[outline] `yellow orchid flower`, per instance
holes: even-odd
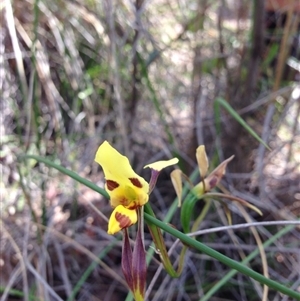
[[[149,184],[146,180],[134,172],[127,157],[123,156],[106,141],[104,141],[98,149],[95,157],[95,161],[102,166],[106,181],[105,188],[109,195],[111,205],[114,209],[109,220],[108,229],[108,234],[114,234],[121,230],[130,226],[137,222],[137,209],[147,203],[149,198],[150,193],[154,187],[159,173],[165,167],[178,163],[178,159],[174,158],[166,161],[160,161],[144,166],[152,169],[152,176]]]
[[[178,201],[178,207],[181,207],[182,195],[182,178],[186,179],[192,188],[191,189],[192,195],[188,198],[183,207],[184,207],[181,211],[181,222],[185,232],[189,232],[190,228],[189,227],[191,216],[193,212],[194,206],[196,201],[205,197],[209,198],[217,198],[215,199],[225,198],[234,202],[236,202],[253,210],[262,215],[262,212],[258,208],[242,199],[223,193],[211,192],[220,182],[225,174],[226,168],[228,164],[235,156],[232,156],[222,162],[208,175],[207,174],[209,164],[207,156],[204,145],[200,145],[196,150],[196,157],[201,178],[200,182],[194,186],[188,177],[180,170],[176,169],[171,172],[171,179],[177,195]],[[224,205],[226,214],[230,224],[231,220],[230,212],[225,202],[222,201],[223,205]]]
[[[144,168],[151,168],[152,172],[150,181],[149,183],[134,172],[127,157],[123,156],[105,140],[99,147],[94,160],[101,165],[103,169],[106,181],[105,188],[110,197],[111,205],[114,209],[110,217],[108,225],[108,234],[114,234],[123,229],[122,267],[123,273],[127,283],[134,296],[136,301],[144,301],[146,282],[146,256],[143,238],[143,212],[142,207],[148,202],[149,196],[155,186],[159,173],[163,168],[178,163],[178,159],[174,158],[166,161],[159,161],[145,166]],[[129,238],[128,227],[138,222],[136,241],[132,252]]]

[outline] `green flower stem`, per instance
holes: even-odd
[[[264,284],[273,289],[298,300],[300,300],[300,294],[277,282],[267,278],[242,264],[225,256],[220,253],[201,243],[179,231],[158,220],[145,212],[144,216],[146,221],[153,224],[174,236],[179,239],[184,243],[209,256],[216,259],[224,264],[237,271],[254,279],[263,284]]]
[[[179,277],[180,274],[179,274],[175,271],[168,255],[168,254],[163,238],[160,228],[161,227],[157,227],[154,223],[147,223],[148,226],[151,233],[151,235],[155,244],[156,250],[158,251],[164,267],[170,276],[175,278]],[[144,206],[144,210],[147,214],[155,219],[155,215],[149,203],[148,203]]]
[[[47,165],[56,169],[62,173],[69,176],[78,182],[88,187],[102,195],[108,199],[109,199],[109,196],[107,192],[92,182],[88,180],[83,178],[76,173],[51,161],[42,157],[34,155],[23,155],[19,157],[19,160],[26,159],[33,159],[39,162],[41,162]]]

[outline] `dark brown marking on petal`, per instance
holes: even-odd
[[[217,177],[213,177],[209,182],[209,188],[211,189],[215,187],[218,181],[218,178]]]
[[[127,198],[123,197],[121,199],[120,197],[119,204],[120,204],[124,206],[124,207],[128,207],[127,206],[129,203],[130,202]]]
[[[131,203],[130,201],[130,205],[129,203],[126,208],[131,210],[135,210],[140,207],[142,206],[140,206],[134,201],[132,201]]]
[[[129,178],[129,179],[133,185],[139,188],[142,188],[142,185],[140,181],[136,178]]]
[[[128,216],[125,215],[118,212],[116,212],[115,215],[115,217],[118,222],[121,229],[128,227],[132,225],[132,223]]]
[[[110,180],[106,180],[106,183],[108,190],[112,191],[118,187],[119,187],[119,184],[117,182]]]

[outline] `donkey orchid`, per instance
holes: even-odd
[[[164,168],[178,163],[178,159],[174,158],[166,161],[160,161],[144,166],[151,168],[152,172],[151,178],[149,183],[134,172],[127,157],[123,156],[105,140],[99,147],[94,160],[101,165],[103,169],[106,181],[105,188],[109,195],[111,205],[114,209],[109,219],[108,228],[108,234],[114,234],[123,229],[124,236],[122,252],[122,269],[127,283],[133,294],[136,301],[140,301],[144,300],[145,289],[146,285],[146,260],[143,237],[143,213],[142,209],[149,199],[149,195],[154,188],[160,171]],[[138,222],[138,227],[135,245],[132,252],[127,228]]]
[[[121,230],[130,226],[137,222],[137,210],[148,202],[150,192],[152,191],[155,185],[159,172],[164,168],[178,163],[178,159],[174,158],[166,161],[158,161],[145,166],[144,168],[152,168],[152,176],[150,182],[150,184],[140,176],[135,173],[132,168],[127,157],[123,156],[106,141],[104,141],[99,147],[95,157],[95,161],[102,166],[106,181],[105,188],[109,195],[111,205],[114,209],[110,217],[108,227],[108,234],[114,234]]]
[[[205,197],[210,198],[215,198],[219,199],[225,198],[234,202],[236,202],[253,210],[262,215],[261,211],[258,208],[242,199],[228,194],[222,193],[211,192],[214,188],[218,186],[224,175],[228,164],[235,156],[232,156],[222,162],[208,175],[207,174],[209,164],[206,153],[204,145],[200,145],[196,150],[196,157],[201,178],[200,182],[194,186],[189,179],[182,171],[178,169],[174,170],[171,174],[171,179],[177,195],[178,199],[178,203],[179,207],[181,206],[182,192],[182,178],[184,178],[188,181],[192,188],[191,191],[191,195],[190,199],[185,202],[183,207],[184,207],[181,211],[181,221],[185,232],[189,232],[189,223],[193,210],[196,201]],[[230,224],[231,222],[231,216],[226,203],[221,201],[224,207]]]

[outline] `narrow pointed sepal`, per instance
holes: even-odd
[[[149,184],[149,195],[150,195],[155,187],[158,177],[160,173],[161,172],[153,169],[151,169],[151,176]]]
[[[131,291],[135,290],[134,289],[133,277],[132,268],[132,260],[133,256],[132,255],[132,250],[130,245],[130,241],[127,228],[126,228],[123,230],[124,234],[123,240],[122,257],[122,270],[126,281]]]
[[[231,156],[231,157],[227,159],[224,161],[211,172],[204,180],[205,192],[211,191],[214,187],[218,185],[225,173],[227,165],[234,157],[235,156]]]
[[[247,207],[253,210],[258,213],[258,214],[262,216],[263,214],[261,210],[255,206],[244,200],[235,196],[229,195],[230,194],[216,193],[206,193],[205,195],[208,197],[215,198],[217,201],[219,197],[220,198],[224,198],[240,204],[243,206]]]
[[[142,208],[138,208],[138,228],[136,240],[133,252],[133,256],[134,260],[132,261],[132,265],[133,287],[134,285],[133,294],[136,301],[140,301],[144,300],[146,285],[146,275],[147,269],[146,258],[146,254],[144,246],[143,231],[143,219],[141,218],[142,214]]]
[[[176,169],[172,171],[170,175],[172,183],[176,193],[178,200],[178,207],[181,207],[182,199],[182,176],[182,172],[180,169]]]
[[[205,147],[204,145],[200,145],[196,150],[196,157],[199,169],[200,175],[202,179],[206,176],[209,165],[208,160],[205,149]]]
[[[149,184],[149,196],[153,190],[155,186],[159,175],[161,170],[169,166],[177,164],[179,162],[178,158],[174,158],[169,160],[163,161],[158,161],[144,166],[144,168],[150,168],[151,170],[151,176]]]
[[[159,172],[160,171],[165,168],[169,166],[177,164],[179,162],[178,158],[172,158],[174,159],[159,161],[149,164],[143,167],[146,168],[150,168]]]

